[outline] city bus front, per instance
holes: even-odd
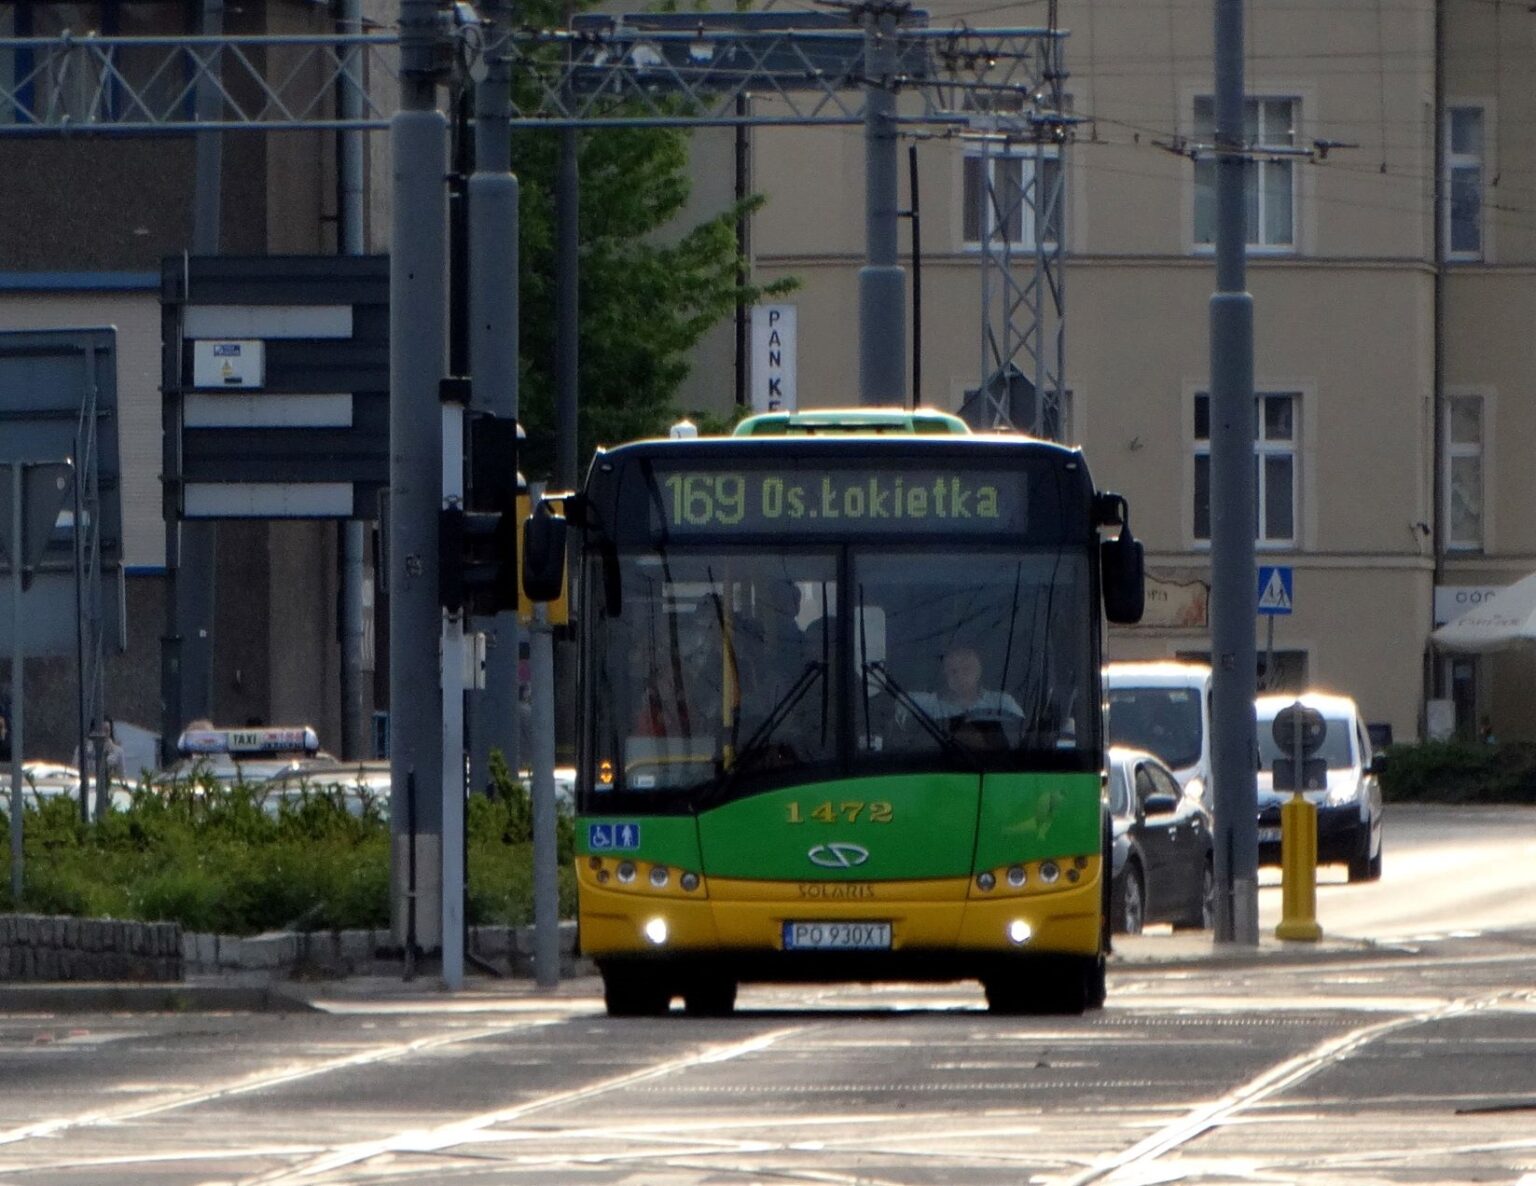
[[[1081,1008],[1102,998],[1103,921],[1099,571],[1095,497],[1078,453],[1036,442],[724,442],[650,442],[599,455],[586,491],[577,857],[582,951],[598,960],[612,1013],[659,1013],[679,994],[692,1012],[729,1011],[740,980],[980,979],[997,1010]]]

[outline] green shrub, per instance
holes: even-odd
[[[177,921],[190,930],[248,934],[274,929],[331,929],[387,926],[389,919],[390,828],[380,805],[370,804],[354,815],[341,795],[319,786],[267,810],[259,788],[223,787],[205,780],[147,787],[136,794],[130,806],[89,825],[80,821],[75,803],[62,797],[27,810],[25,819],[26,875],[21,909],[47,913]],[[531,920],[531,815],[526,790],[504,777],[492,796],[471,795],[466,818],[470,917],[476,923],[520,924]],[[571,820],[561,813],[559,827],[562,914],[574,913],[574,879],[569,867],[574,839]],[[0,910],[11,909],[8,878],[0,878]],[[8,825],[0,814],[0,852],[8,852]]]
[[[1387,751],[1387,767],[1381,778],[1384,798],[1398,802],[1487,803],[1536,803],[1536,743],[1483,744],[1460,741],[1430,741],[1390,747]]]

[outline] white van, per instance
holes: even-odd
[[[1255,703],[1260,766],[1258,774],[1258,832],[1260,865],[1279,865],[1281,857],[1281,806],[1293,793],[1272,789],[1274,760],[1288,756],[1273,733],[1277,714],[1298,700],[1321,715],[1326,725],[1324,738],[1315,755],[1326,766],[1326,786],[1303,793],[1316,807],[1317,864],[1347,863],[1349,882],[1374,881],[1382,876],[1383,800],[1378,776],[1385,767],[1383,758],[1373,753],[1367,730],[1353,698],[1308,691],[1300,695],[1286,694],[1260,696]]]
[[[1108,744],[1149,751],[1162,759],[1188,793],[1198,798],[1208,809],[1214,804],[1211,782],[1211,670],[1209,665],[1171,661],[1112,662],[1103,669],[1108,709]]]

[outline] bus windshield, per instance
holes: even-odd
[[[593,793],[650,796],[686,809],[769,786],[889,769],[1022,769],[1083,755],[1098,763],[1089,565],[1086,549],[911,551],[872,545],[816,549],[679,548],[620,553],[616,561],[623,602],[617,615],[597,611],[589,655]],[[602,561],[593,561],[592,588],[600,588]]]
[[[739,766],[805,769],[830,764],[836,752],[835,715],[827,705],[839,677],[830,635],[813,644],[805,626],[836,601],[835,556],[828,552],[782,553],[727,550],[705,553],[658,552],[624,556],[618,561],[624,606],[619,616],[599,618],[593,673],[593,723],[599,791],[612,786],[631,792],[669,792],[703,788]]]
[[[853,649],[863,681],[856,712],[858,749],[892,755],[950,754],[954,756],[1069,750],[1096,745],[1087,708],[1092,689],[1085,681],[1090,668],[1088,560],[1081,550],[1045,549],[1030,552],[910,551],[855,550]]]

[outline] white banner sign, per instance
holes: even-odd
[[[752,407],[755,412],[780,411],[794,412],[798,409],[796,386],[796,305],[755,305],[752,310]]]
[[[1481,605],[1501,589],[1497,586],[1436,586],[1434,592],[1434,622],[1437,627],[1454,621],[1468,611]]]

